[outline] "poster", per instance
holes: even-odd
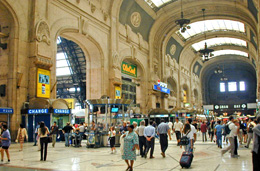
[[[115,99],[121,99],[121,87],[117,86],[115,86]]]
[[[124,74],[134,77],[137,77],[137,66],[132,64],[129,64],[125,62],[122,62],[121,68],[121,72]]]
[[[68,108],[71,109],[75,109],[75,99],[64,99],[68,104]]]
[[[48,98],[50,98],[50,71],[48,70],[38,68],[37,71],[37,97]]]

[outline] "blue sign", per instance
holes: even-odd
[[[13,114],[13,109],[7,108],[0,108],[0,113],[5,114]]]
[[[162,87],[158,85],[154,85],[153,89],[157,91],[164,92],[162,93],[170,94],[170,89]]]
[[[54,114],[70,114],[70,109],[54,109]]]
[[[48,114],[49,112],[49,110],[47,109],[29,109],[28,112],[28,114]]]

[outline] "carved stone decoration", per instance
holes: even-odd
[[[94,13],[96,9],[96,6],[93,4],[91,4],[91,12]]]
[[[125,26],[126,30],[126,38],[127,42],[131,42],[132,38],[131,34],[132,36],[132,30],[130,26],[126,24]]]
[[[175,54],[176,50],[176,45],[174,43],[170,48],[170,54],[173,55]]]
[[[116,69],[120,70],[120,66],[121,68],[120,64],[119,55],[115,50],[112,55],[113,59],[113,68]]]
[[[141,34],[139,33],[137,33],[139,42],[139,48],[142,49],[144,41],[143,42],[143,38]]]
[[[36,66],[41,67],[48,69],[52,67],[53,66],[53,62],[52,62],[51,58],[40,56],[38,56],[34,58],[34,63]]]
[[[81,26],[80,26],[82,34],[84,35],[88,35],[88,30],[89,26],[88,21],[87,21],[84,19],[80,19],[80,22]]]
[[[42,42],[44,42],[48,44],[49,46],[50,44],[50,30],[48,25],[45,21],[41,20],[42,21],[39,21],[36,27],[36,37],[37,41]]]
[[[109,17],[108,13],[105,12],[104,15],[104,21],[107,21],[108,15]]]
[[[141,23],[141,17],[140,13],[136,12],[133,12],[131,16],[131,24],[135,27],[139,27]]]

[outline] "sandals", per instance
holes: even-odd
[[[129,167],[125,170],[128,171],[133,171],[132,167],[131,166],[127,166]]]

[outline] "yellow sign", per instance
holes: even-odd
[[[187,91],[185,90],[183,90],[183,103],[187,103]]]
[[[50,98],[50,71],[48,70],[38,68],[37,71],[37,97],[48,98]]]
[[[65,99],[63,100],[67,101],[69,109],[75,109],[75,99]]]
[[[121,99],[121,87],[117,86],[115,86],[115,99]]]

